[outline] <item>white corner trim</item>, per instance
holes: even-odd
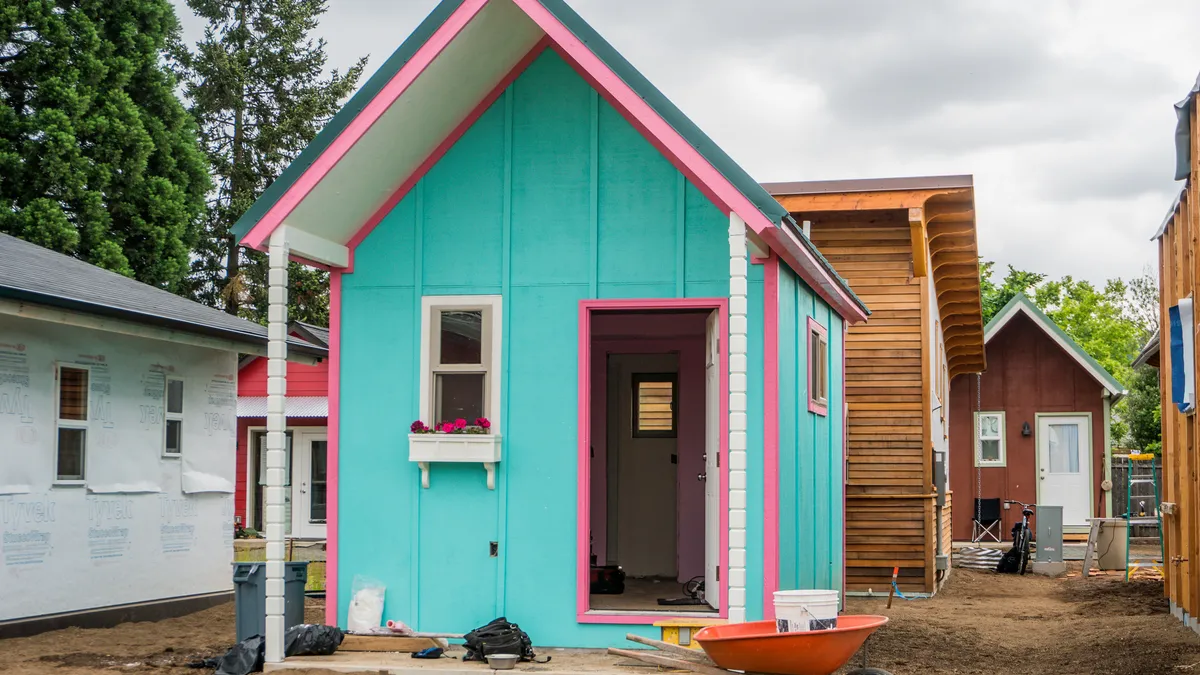
[[[1078,353],[1082,348],[1066,342],[1054,327],[1048,325],[1042,317],[1031,311],[1020,301],[1012,305],[1008,311],[993,321],[991,329],[986,332],[984,338],[985,345],[1011,321],[1018,313],[1023,314],[1032,320],[1078,364],[1082,367],[1113,396],[1124,396],[1127,392],[1122,389],[1115,389],[1110,386],[1104,374],[1099,371]]]
[[[728,597],[720,599],[726,604],[729,622],[742,622],[746,620],[746,510],[747,496],[745,474],[747,455],[744,440],[733,441],[745,438],[747,426],[746,399],[745,391],[736,392],[732,391],[732,382],[744,382],[747,369],[747,321],[748,293],[747,242],[745,222],[735,213],[731,212],[729,230],[730,274],[729,278],[728,357],[729,368],[728,379],[730,383],[728,436],[729,505]]]
[[[434,309],[487,309],[489,314],[488,320],[490,345],[488,378],[490,403],[488,413],[492,434],[500,434],[503,421],[500,416],[502,384],[503,301],[501,295],[427,295],[422,297],[421,308],[420,378],[419,393],[420,419],[430,425],[437,423],[432,417],[431,332],[431,317]]]
[[[272,242],[276,233],[281,236],[289,249],[289,253],[313,262],[337,268],[344,268],[349,266],[350,253],[347,247],[293,226],[281,225],[272,236]]]
[[[266,532],[265,662],[278,663],[284,659],[285,603],[284,595],[285,483],[285,471],[287,466],[286,437],[286,420],[288,276],[289,249],[285,229],[272,232],[268,248],[268,349],[266,463],[265,511],[263,520]]]

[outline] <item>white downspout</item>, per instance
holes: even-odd
[[[1111,438],[1111,394],[1105,389],[1102,393],[1103,409],[1103,428],[1104,468],[1103,479],[1111,488],[1105,492],[1104,517],[1112,518],[1113,489],[1117,486],[1112,485],[1112,466],[1111,461],[1112,457]]]
[[[268,324],[267,433],[266,505],[265,510],[266,538],[266,585],[265,662],[278,663],[284,659],[285,606],[284,587],[285,544],[284,540],[285,520],[286,415],[285,411],[287,360],[287,287],[289,248],[285,237],[286,231],[280,228],[271,235],[269,243],[268,291],[269,295]]]
[[[746,530],[747,482],[746,477],[747,455],[747,351],[748,271],[746,230],[745,221],[730,211],[729,246],[730,255],[728,339],[729,385],[729,408],[728,469],[729,483],[728,582],[728,597],[723,600],[727,603],[729,622],[738,623],[746,620]]]

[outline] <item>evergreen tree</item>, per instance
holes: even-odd
[[[164,50],[178,35],[178,21],[169,0],[25,0],[0,3],[0,230],[159,287],[177,291],[188,273],[190,249],[196,242],[205,195],[211,187],[193,123],[174,93],[177,81],[163,61]]]
[[[178,46],[175,55],[185,79],[185,93],[200,130],[216,182],[204,224],[205,237],[193,263],[189,289],[198,301],[265,323],[267,311],[265,255],[239,247],[229,229],[339,109],[343,100],[353,91],[367,60],[365,56],[343,74],[335,70],[326,78],[325,42],[310,37],[326,7],[325,0],[187,0],[189,7],[208,23],[203,39],[190,50]],[[290,317],[323,325],[328,321],[327,273],[293,264],[289,268]]]

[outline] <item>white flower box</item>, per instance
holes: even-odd
[[[460,434],[426,433],[409,435],[409,460],[418,463],[421,472],[422,488],[428,488],[430,483],[429,474],[429,464],[433,462],[475,462],[482,463],[487,473],[487,484],[489,489],[495,489],[495,464],[501,460],[501,437],[495,434]]]

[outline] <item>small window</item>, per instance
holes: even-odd
[[[166,382],[165,405],[165,437],[164,454],[168,456],[179,456],[182,451],[182,433],[184,402],[184,381],[180,379],[168,378]]]
[[[87,451],[90,401],[89,396],[90,370],[85,367],[63,366],[58,369],[56,463],[56,481],[66,483],[82,483],[87,475],[85,469]]]
[[[1005,450],[1005,421],[1003,412],[981,412],[976,414],[976,466],[1004,466],[1006,461]]]
[[[808,402],[810,411],[822,415],[827,414],[828,400],[828,343],[827,330],[822,326],[810,318],[808,322]]]
[[[500,298],[496,296],[440,296],[423,298],[425,332],[422,341],[422,359],[427,368],[421,392],[421,417],[430,425],[462,419],[472,426],[478,418],[489,418],[494,433],[497,428],[493,419],[499,412],[498,391],[498,375],[495,371],[498,360]]]
[[[674,438],[677,434],[676,400],[677,396],[676,375],[672,373],[664,374],[634,374],[632,378],[633,388],[633,417],[634,423],[633,434],[634,438]]]

